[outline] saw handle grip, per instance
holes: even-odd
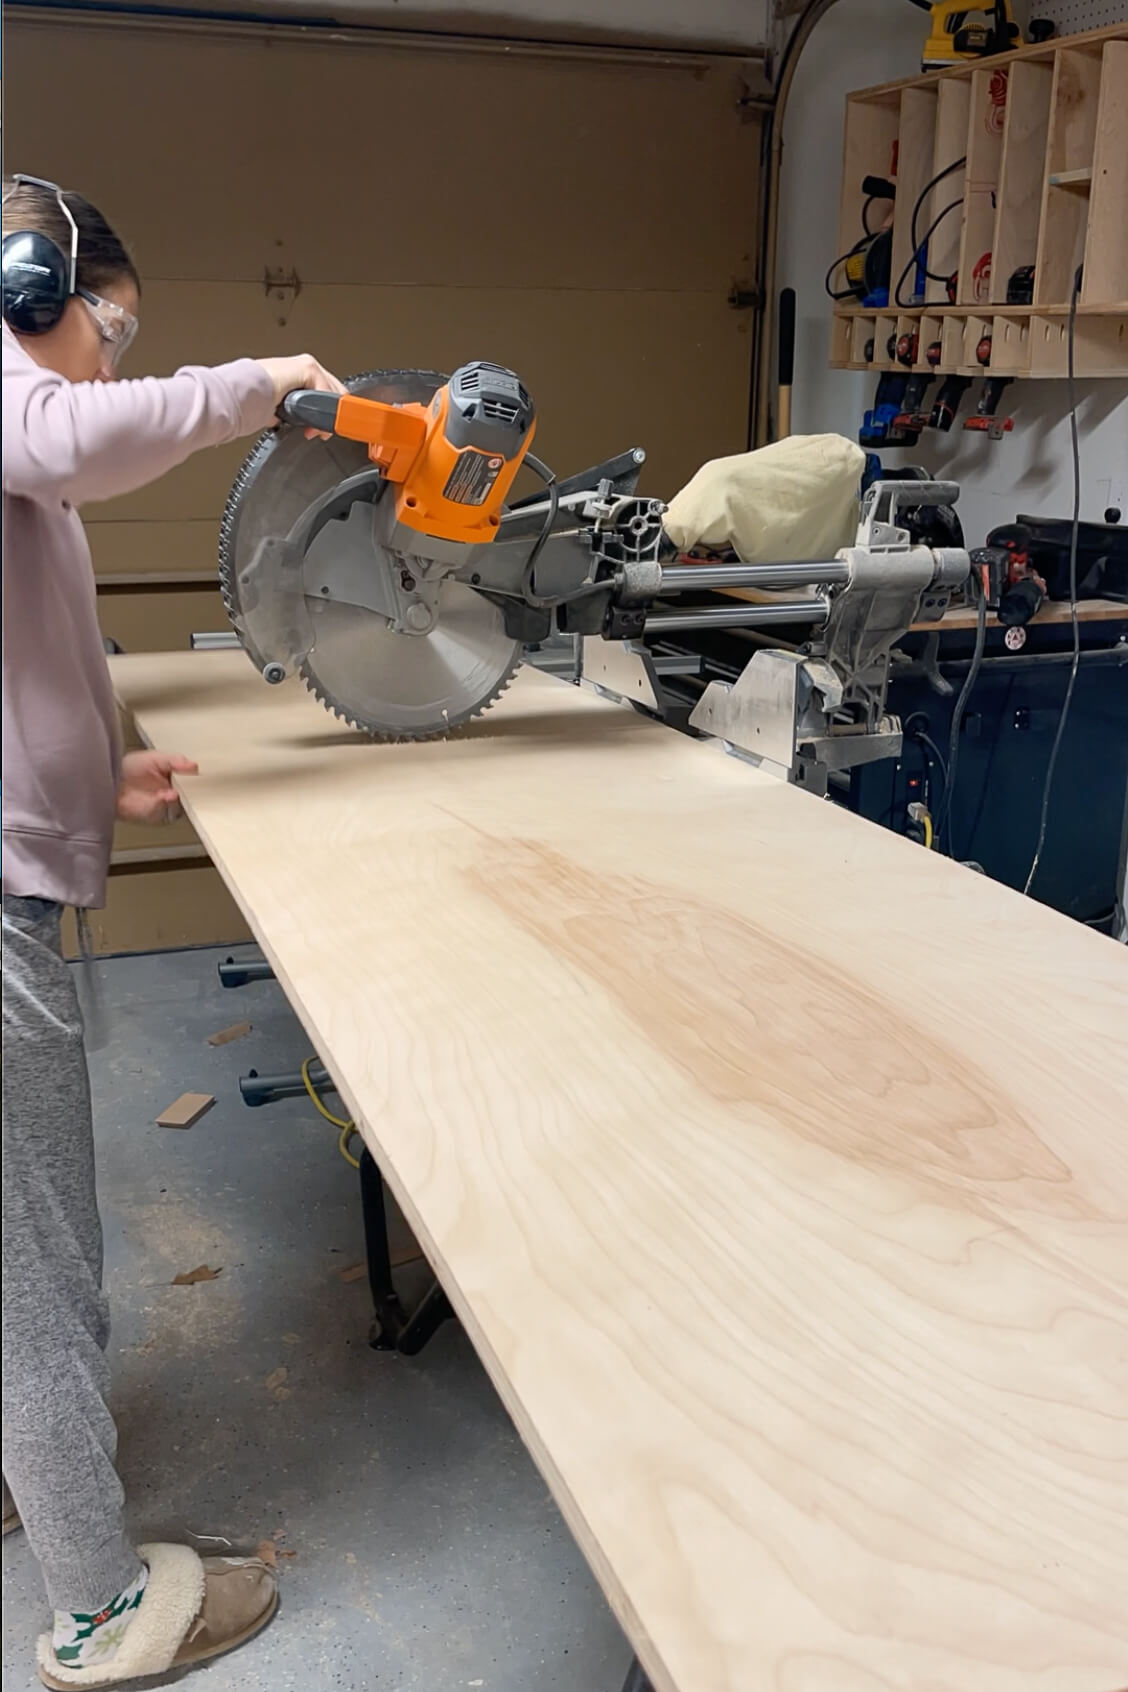
[[[284,397],[278,409],[278,416],[280,421],[327,434],[333,434],[336,425],[340,396],[332,393],[312,390],[294,390]]]

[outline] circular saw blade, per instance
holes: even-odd
[[[300,671],[311,691],[337,716],[378,737],[389,739],[422,739],[445,735],[487,708],[507,686],[520,662],[522,647],[505,634],[501,611],[470,588],[448,577],[439,588],[435,625],[425,636],[397,633],[379,613],[340,602],[311,600],[317,642]]]
[[[507,686],[521,661],[523,646],[506,634],[501,610],[467,586],[448,578],[439,588],[436,622],[426,635],[399,633],[376,610],[307,594],[316,639],[300,670],[307,687],[333,714],[377,738],[396,740],[442,737],[487,708]],[[229,497],[221,526],[219,576],[226,609],[238,631],[240,614],[239,573],[265,536],[284,534],[313,500],[368,465],[365,445],[334,437],[328,441],[307,441],[301,429],[283,428],[263,436],[243,464]],[[447,378],[435,372],[371,372],[348,381],[349,392],[389,403],[426,403]],[[350,522],[326,526],[316,540],[318,579],[332,581],[333,546],[355,553],[357,527]],[[400,572],[404,561],[371,541],[371,568]]]

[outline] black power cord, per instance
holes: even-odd
[[[929,732],[929,719],[924,711],[915,711],[902,724],[904,740],[920,747],[925,772],[926,800],[935,821],[939,816],[944,804],[950,781],[949,766],[944,754]],[[931,772],[928,753],[936,765],[940,780],[939,790],[934,803],[931,791]]]
[[[606,580],[586,582],[579,587],[563,595],[543,597],[536,594],[534,582],[535,567],[555,524],[559,509],[559,486],[555,472],[532,454],[527,453],[523,462],[545,482],[548,492],[548,507],[544,521],[526,561],[523,573],[520,595],[530,607],[537,609],[552,609],[607,590],[608,584]]]
[[[893,299],[895,304],[903,309],[913,309],[913,301],[903,299],[901,293],[902,288],[910,273],[920,262],[920,254],[926,250],[927,243],[945,217],[951,212],[964,204],[961,196],[950,203],[937,215],[920,241],[914,245],[913,250],[893,290]],[[947,277],[931,271],[925,266],[924,273],[927,278],[939,281],[947,281]]]
[[[977,616],[975,642],[971,662],[953,712],[949,739],[948,772],[943,809],[938,828],[943,850],[954,859],[953,841],[954,829],[950,823],[960,749],[960,734],[965,712],[981,668],[986,641],[987,597],[983,584],[977,572],[973,571],[970,578],[977,596]]]
[[[947,177],[966,165],[967,159],[964,154],[937,173],[922,189],[914,205],[910,220],[911,255],[892,292],[893,303],[907,310],[912,303],[901,298],[901,290],[906,279],[915,266],[919,263],[929,241],[942,220],[963,203],[963,194],[953,200],[936,216],[923,237],[918,236],[917,226],[920,213],[929,194]],[[928,269],[925,262],[925,276],[931,280],[947,282],[947,276]]]
[[[1067,351],[1067,388],[1069,404],[1074,491],[1069,560],[1070,603],[1072,632],[1072,661],[1058,725],[1052,745],[1043,786],[1038,835],[1034,854],[1023,890],[1029,896],[1039,868],[1047,832],[1051,791],[1058,758],[1073,697],[1080,661],[1080,634],[1078,612],[1077,585],[1081,491],[1081,469],[1075,381],[1075,339],[1076,317],[1083,272],[1080,266],[1075,273],[1069,309]]]
[[[548,506],[544,522],[527,558],[522,579],[522,595],[532,606],[537,604],[534,586],[535,566],[554,526],[559,508],[559,485],[555,472],[531,453],[527,453],[523,462],[546,484],[548,495]]]

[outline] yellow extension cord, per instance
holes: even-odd
[[[306,1091],[319,1114],[333,1126],[340,1130],[338,1141],[338,1149],[343,1158],[355,1169],[359,1169],[361,1163],[348,1149],[351,1138],[358,1132],[353,1121],[340,1118],[329,1111],[320,1098],[310,1078],[310,1066],[315,1060],[312,1055],[301,1064],[301,1075]]]

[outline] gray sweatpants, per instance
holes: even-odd
[[[123,1529],[123,1489],[115,1471],[116,1431],[106,1401],[109,1371],[104,1354],[109,1332],[107,1301],[102,1290],[102,1234],[96,1199],[90,1092],[84,1051],[82,1021],[72,969],[61,957],[59,905],[4,895],[2,903],[3,971],[3,1469],[55,1609],[95,1612],[137,1578],[141,1564]]]

